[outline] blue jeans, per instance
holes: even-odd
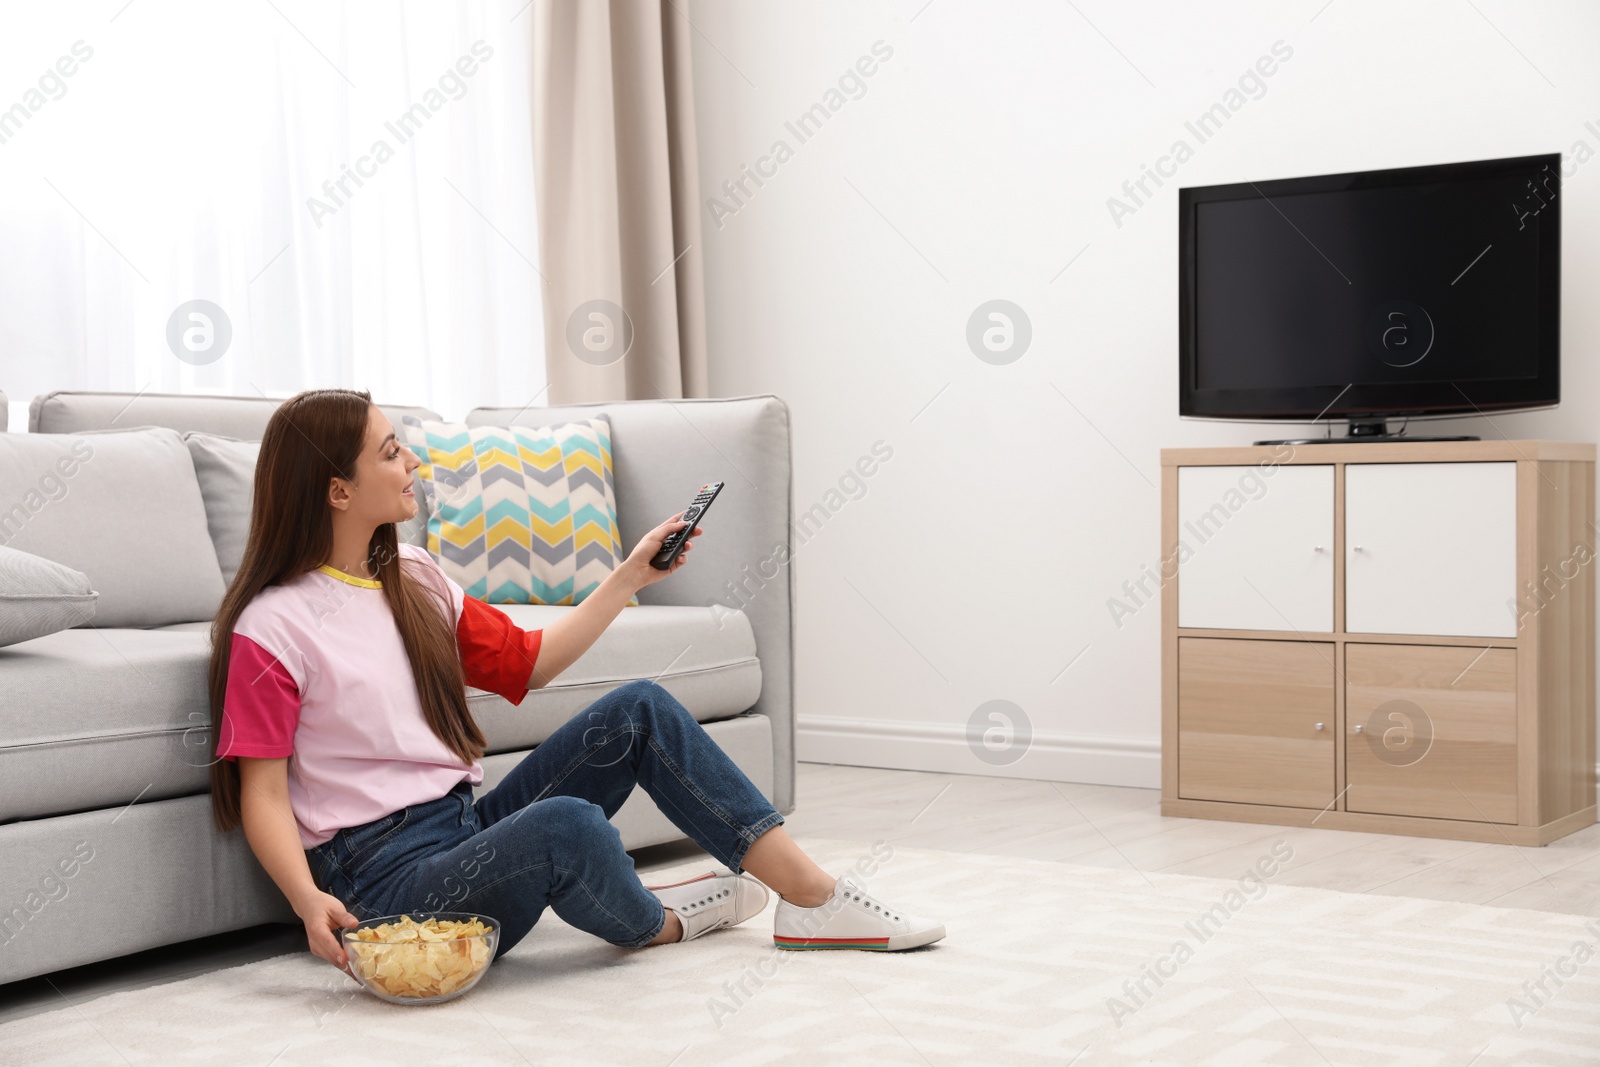
[[[750,844],[784,818],[679,702],[654,682],[633,681],[607,694],[558,728],[476,803],[465,780],[439,799],[403,808],[364,825],[346,828],[306,853],[316,884],[359,918],[443,910],[481,914],[500,923],[499,955],[510,949],[530,931],[548,904],[568,924],[622,947],[640,947],[655,939],[665,924],[665,909],[642,883],[611,819],[638,782],[671,821],[697,844],[736,873]]]

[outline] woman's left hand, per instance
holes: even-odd
[[[636,586],[641,588],[669,576],[685,565],[688,556],[694,547],[693,539],[703,535],[704,529],[695,529],[668,570],[659,570],[650,565],[650,561],[659,551],[666,537],[687,525],[679,512],[644,535],[625,561],[623,566],[631,575]]]

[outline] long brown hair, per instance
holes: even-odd
[[[304,391],[283,402],[271,416],[263,434],[256,468],[248,539],[237,574],[225,594],[212,624],[209,679],[212,737],[220,739],[232,636],[239,614],[264,587],[287,582],[327,562],[333,547],[332,509],[328,501],[329,482],[334,475],[355,483],[357,460],[365,444],[371,401],[368,391],[319,389]],[[455,639],[449,602],[443,588],[409,568],[402,570],[395,524],[378,525],[368,546],[368,562],[381,585],[405,647],[426,719],[433,732],[465,764],[481,758],[487,743],[467,707],[464,674]],[[239,764],[216,757],[209,766],[215,826],[224,833],[242,824]]]

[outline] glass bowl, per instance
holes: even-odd
[[[490,966],[498,945],[500,926],[497,920],[471,912],[432,911],[377,917],[353,927],[339,927],[338,934],[350,972],[368,992],[390,1003],[413,1005],[450,1001],[473,987]],[[477,920],[487,929],[479,934],[430,940],[424,938],[431,921],[467,923]],[[403,932],[411,934],[410,940],[371,940],[358,936],[359,932],[376,933],[383,939]]]

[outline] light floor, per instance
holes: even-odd
[[[787,830],[802,846],[808,837],[887,842],[897,846],[1010,856],[1064,863],[1236,879],[1281,840],[1293,848],[1293,857],[1273,878],[1274,883],[1600,916],[1600,824],[1539,848],[1162,817],[1156,790],[804,763],[798,768],[797,808],[786,819]],[[0,1022],[83,1002],[108,993],[156,985],[307,948],[301,926],[269,924],[106,961],[0,987]],[[688,841],[636,850],[632,856],[641,875],[705,854]],[[937,918],[925,902],[905,901],[900,905]]]

